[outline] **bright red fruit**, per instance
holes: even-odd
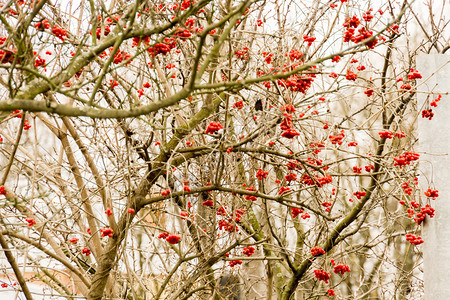
[[[166,241],[170,243],[171,244],[177,244],[179,241],[181,237],[177,235],[172,234],[172,235],[167,236]]]

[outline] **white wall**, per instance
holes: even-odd
[[[424,259],[425,300],[432,300],[450,299],[450,280],[449,276],[450,264],[450,135],[450,97],[442,94],[442,99],[438,104],[437,108],[432,107],[434,114],[433,120],[424,119],[419,115],[418,122],[419,152],[421,156],[420,161],[420,181],[422,189],[421,196],[425,201],[424,191],[429,187],[439,190],[439,196],[436,201],[431,200],[431,204],[436,210],[435,218],[426,220],[423,232],[424,245],[422,243]],[[418,81],[418,91],[430,91],[444,93],[450,91],[450,56],[440,54],[420,55],[417,60],[417,68],[424,78]],[[428,94],[418,93],[417,97],[419,113],[424,109],[423,105],[428,107],[426,103]],[[430,102],[437,97],[430,95]]]

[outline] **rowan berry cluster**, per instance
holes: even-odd
[[[282,187],[284,186],[280,187],[279,192],[280,195],[285,193],[289,191],[291,189],[288,187]]]
[[[333,271],[335,272],[333,273],[339,274],[339,272],[342,276],[345,272],[350,272],[350,269],[348,265],[343,264],[339,264],[335,266]]]
[[[242,260],[232,260],[234,261],[229,261],[229,263],[230,267],[234,267],[234,266],[242,264]]]
[[[249,257],[253,255],[255,251],[255,248],[251,246],[247,246],[249,247],[245,247],[243,250],[243,254],[248,256]]]
[[[221,129],[223,129],[223,126],[218,122],[214,122],[213,120],[208,126],[205,132],[205,134],[213,134]]]
[[[291,210],[292,218],[296,218],[296,217],[304,212],[304,210],[303,209],[291,207]]]
[[[433,199],[434,200],[439,196],[438,191],[439,190],[433,190],[429,188],[428,189],[428,190],[424,192],[425,196],[426,196]]]
[[[342,140],[344,139],[345,135],[345,134],[344,130],[340,130],[342,131],[338,134],[334,136],[333,135],[329,135],[329,138],[332,144],[335,144],[340,145],[344,142]]]
[[[320,269],[315,269],[317,270],[314,270],[315,277],[319,280],[324,281],[326,284],[332,275],[324,270]]]
[[[398,157],[394,157],[394,166],[399,166],[401,169],[401,167],[406,165],[410,165],[411,162],[414,161],[418,160],[420,156],[418,153],[410,152],[405,152],[405,153],[401,155]]]
[[[358,191],[352,194],[357,197],[358,201],[359,200],[363,197],[366,196],[366,192],[364,191]]]
[[[424,242],[422,238],[419,236],[416,237],[415,235],[411,234],[406,234],[406,240],[410,242],[411,244],[418,245],[423,243]]]
[[[268,174],[268,172],[266,171],[261,170],[263,169],[259,169],[257,172],[256,176],[259,180],[266,179]]]
[[[380,137],[381,138],[392,139],[393,137],[393,132],[388,130],[384,131],[381,131],[378,133]]]
[[[113,229],[109,228],[102,228],[104,229],[100,229],[101,235],[103,237],[112,237],[113,235]]]
[[[315,247],[311,249],[311,255],[314,256],[318,256],[322,255],[326,253],[322,248],[318,247]]]

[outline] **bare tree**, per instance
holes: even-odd
[[[302,299],[335,296],[342,299],[377,298],[416,298],[422,295],[420,238],[420,226],[435,214],[430,204],[439,194],[430,177],[429,186],[418,187],[415,121],[418,117],[432,119],[442,95],[430,93],[428,107],[417,107],[414,97],[425,80],[414,65],[416,55],[421,52],[442,52],[448,49],[447,22],[442,15],[438,21],[431,3],[414,6],[407,1],[368,6],[355,1],[186,1],[23,1],[4,2],[0,10],[1,32],[0,68],[1,154],[0,242],[8,262],[2,286],[21,290],[27,299],[33,299],[28,283],[38,281],[48,286],[53,294],[69,298],[81,295],[89,299]],[[431,23],[422,22],[424,7],[430,10]]]

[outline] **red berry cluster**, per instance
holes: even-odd
[[[166,237],[166,241],[171,244],[177,244],[179,241],[181,237],[177,235],[172,234]]]
[[[256,177],[260,180],[264,179],[262,178],[266,179],[267,178],[268,172],[266,171],[261,170],[263,169],[259,169],[256,175]]]
[[[233,219],[233,214],[226,220],[221,220],[218,222],[220,230],[224,230],[229,232],[233,232],[236,227],[236,231],[238,231],[238,227],[233,225],[232,223]],[[245,213],[245,209],[237,209],[236,212],[236,216],[235,221],[240,223],[242,215]],[[217,215],[226,217],[225,216],[227,215],[226,209],[227,208],[222,206],[218,208]]]
[[[223,127],[219,122],[214,122],[213,120],[208,126],[205,132],[205,134],[213,134],[219,130],[224,128]]]
[[[291,207],[292,218],[296,218],[296,217],[304,212],[304,210],[303,209]]]
[[[271,53],[263,52],[263,57],[265,58],[265,62],[268,64],[270,64],[272,61],[272,59],[274,55],[275,54]]]
[[[313,142],[309,144],[309,147],[312,149],[314,149],[314,154],[319,154],[321,151],[320,147],[321,148],[325,148],[325,143],[323,142],[317,141],[319,142]]]
[[[406,240],[410,242],[411,244],[418,245],[423,243],[424,242],[422,238],[419,236],[416,237],[415,235],[411,234],[406,234]]]
[[[26,218],[25,220],[28,224],[27,225],[28,227],[32,227],[35,223],[36,225],[36,221],[34,219],[30,218]]]
[[[331,135],[329,135],[329,138],[332,144],[336,144],[340,145],[344,142],[342,140],[344,139],[345,135],[345,134],[344,130],[341,130],[341,132],[335,136]]]
[[[374,91],[373,89],[366,89],[368,90],[364,91],[364,94],[368,95],[367,96],[367,97],[371,97],[373,95]]]
[[[333,271],[335,272],[333,273],[339,274],[339,272],[342,276],[345,272],[350,272],[350,269],[348,265],[343,264],[339,264],[335,266]]]
[[[360,174],[362,170],[362,167],[357,166],[353,166],[353,173]]]
[[[114,57],[113,63],[115,64],[119,64],[123,62],[125,59],[125,61],[130,59],[131,57],[132,56],[128,53],[124,51],[122,51],[118,50]]]
[[[324,281],[326,284],[332,275],[324,270],[320,269],[315,269],[317,270],[314,270],[315,277],[319,280]]]
[[[166,196],[170,194],[171,190],[170,192],[170,189],[167,189],[161,192],[162,197],[163,196]]]
[[[243,250],[243,254],[248,256],[249,257],[253,255],[255,251],[255,248],[251,246],[247,246],[249,247],[245,247]]]
[[[422,118],[428,118],[429,120],[433,120],[432,119],[434,115],[434,114],[431,108],[430,109],[426,109],[422,110]]]
[[[101,235],[101,237],[107,237],[105,236],[112,237],[113,235],[113,229],[109,228],[102,228],[104,229],[100,229]]]
[[[380,137],[381,138],[392,139],[393,137],[393,132],[391,131],[385,130],[387,131],[381,131],[378,133]]]
[[[32,127],[31,126],[28,122],[29,121],[25,119],[23,127],[24,130],[28,130]]]
[[[345,78],[348,80],[355,81],[358,77],[358,75],[350,70],[348,68],[347,73]]]
[[[400,169],[402,166],[409,165],[411,164],[409,162],[418,160],[420,156],[418,153],[410,152],[405,152],[405,153],[401,155],[398,157],[394,157],[394,166],[400,166]]]
[[[303,38],[304,41],[308,43],[308,46],[311,46],[312,44],[316,39],[315,37],[311,37],[307,35],[304,35]]]
[[[322,255],[326,253],[322,248],[318,247],[315,247],[311,249],[311,255],[314,256],[318,256]]]
[[[352,194],[357,197],[358,201],[359,200],[363,197],[366,196],[366,192],[364,191],[358,191]]]
[[[352,18],[348,17],[346,18],[344,24],[343,22],[343,26],[349,28],[353,27],[356,28],[360,25],[360,21],[358,17],[354,15]]]
[[[221,220],[218,222],[219,228],[219,230],[222,230],[230,232],[239,231],[238,227],[232,224],[231,221],[231,219],[229,219],[230,221],[229,223],[227,220]]]
[[[258,198],[252,195],[246,195],[245,199],[247,200],[256,201],[257,199]],[[253,186],[249,186],[251,187],[246,188],[247,191],[256,191]]]
[[[438,190],[433,190],[429,188],[428,189],[425,193],[424,191],[425,196],[426,196],[433,199],[434,200],[439,196],[438,194]]]
[[[331,78],[338,78],[338,74],[337,74],[333,72],[331,72],[329,76]]]
[[[182,40],[186,40],[184,39],[188,38],[192,36],[192,34],[189,30],[185,29],[178,28],[174,34],[174,36],[180,37],[181,39]]]
[[[297,179],[297,174],[293,173],[291,173],[285,176],[285,180],[290,183],[292,181],[296,181]]]
[[[286,54],[287,57],[288,55],[291,61],[299,60],[303,57],[303,53],[296,49],[293,49],[289,51],[290,52]]]
[[[324,207],[325,207],[325,211],[329,212],[330,210],[331,205],[332,207],[332,203],[330,202],[324,202],[320,204]]]
[[[44,31],[45,29],[49,29],[50,27],[49,21],[46,19],[43,20],[39,22],[38,22],[34,25],[36,29],[40,31]]]
[[[189,186],[189,182],[188,181],[184,181],[184,185],[183,190],[186,192],[191,192],[191,190]]]
[[[169,235],[169,233],[165,232],[161,233],[160,233],[157,238],[162,239],[166,239]]]
[[[113,89],[115,89],[113,88],[119,85],[119,83],[118,82],[114,80],[110,80],[110,88]]]
[[[366,22],[370,22],[373,18],[374,17],[371,13],[371,11],[373,11],[372,7],[371,9],[370,9],[364,13],[363,14],[363,18]]]
[[[144,89],[139,89],[138,91],[137,89],[138,96],[139,98],[143,96],[145,93],[144,94]]]
[[[431,218],[433,218],[434,217],[435,209],[430,206],[428,204],[424,207],[421,207],[421,211],[419,212],[417,212],[416,216],[414,219],[415,222],[419,225],[424,221],[427,215]]]
[[[15,56],[16,49],[14,52],[9,50],[0,50],[0,63],[4,63],[4,64],[8,63],[12,63],[17,59],[18,64],[20,61],[20,59]]]
[[[355,30],[361,23],[359,19],[355,15],[351,18],[347,17],[343,25],[348,29],[344,32],[343,41],[347,42],[351,41],[355,43],[358,43],[369,38],[373,36],[373,32],[366,29],[366,27],[362,27],[358,30],[359,34],[355,36]],[[370,11],[368,11],[362,15],[366,22],[369,22],[374,17],[370,13]],[[371,49],[375,47],[378,42],[376,39],[366,43],[366,46]]]
[[[245,209],[236,209],[236,222],[240,222],[241,221],[240,219],[245,212]]]
[[[0,186],[0,195],[5,195],[6,196],[7,192],[6,194],[6,190],[4,186]]]
[[[40,57],[42,56],[38,55],[35,60],[35,65],[34,65],[36,68],[41,66],[45,67],[46,65],[46,60]]]
[[[336,56],[334,57],[333,57],[331,61],[334,62],[339,62],[341,58],[340,56]]]
[[[401,186],[406,194],[411,195],[412,193],[412,189],[413,188],[409,187],[409,181],[402,183],[402,185]]]
[[[213,205],[213,201],[212,200],[208,200],[206,201],[205,201],[201,204],[205,206],[212,207]]]
[[[286,165],[288,169],[289,170],[302,169],[302,166],[300,162],[296,160],[289,160],[289,161]]]
[[[280,125],[280,128],[283,130],[287,130],[291,128],[292,128],[292,122],[291,118],[287,117],[286,118],[285,117]]]
[[[366,172],[370,172],[375,169],[375,166],[373,165],[367,165],[369,166],[365,166],[365,170]]]
[[[235,108],[239,109],[239,110],[243,108],[244,104],[242,100],[234,103],[233,108]]]
[[[105,213],[107,216],[111,216],[113,213],[111,209],[111,208],[108,207],[105,211]]]
[[[108,36],[111,31],[111,29],[109,25],[105,25],[103,29],[103,34],[104,36]],[[102,28],[100,27],[99,26],[96,30],[96,33],[97,39],[100,39],[101,37]]]
[[[284,186],[280,187],[279,192],[280,195],[285,193],[289,191],[291,189],[288,187],[282,187]]]
[[[153,57],[158,56],[156,55],[161,54],[165,55],[171,51],[171,49],[175,48],[176,44],[175,42],[168,44],[164,43],[160,43],[156,44],[153,46],[148,48],[147,50],[151,55]],[[171,40],[169,39],[168,39],[166,40]]]
[[[220,216],[226,216],[227,214],[226,210],[227,208],[228,207],[220,206],[217,210],[217,215]]]
[[[250,50],[246,47],[242,47],[244,48],[241,50],[237,50],[235,53],[235,54],[239,59],[243,60],[247,60],[248,58],[248,50]]]
[[[332,182],[332,177],[329,175],[328,174],[323,177],[317,177],[315,174],[313,180],[308,174],[304,174],[300,180],[301,183],[311,186],[312,185],[318,185],[316,186],[321,187],[324,185]]]
[[[368,31],[365,27],[361,27],[358,31],[359,34],[355,36],[354,35],[351,39],[352,42],[357,43],[361,42],[370,38],[373,36],[373,31]],[[377,45],[378,41],[379,40],[375,39],[374,40],[366,42],[366,46],[370,49],[372,49]]]
[[[412,80],[417,79],[421,79],[422,77],[420,73],[416,70],[415,71],[412,67],[410,70],[410,73],[407,75],[408,79]]]
[[[402,84],[400,88],[402,90],[411,90],[412,88],[413,87],[409,84]]]
[[[294,106],[290,104],[286,104],[288,105],[285,105],[280,108],[282,112],[283,111],[284,111],[288,113],[294,113],[296,110]]]
[[[439,94],[437,98],[433,100],[430,104],[430,106],[435,107],[437,107],[437,102],[439,102],[442,98],[443,97]]]
[[[288,79],[281,79],[277,80],[277,84],[282,87],[286,88],[294,92],[298,92],[305,93],[311,86],[317,74],[311,73],[309,74],[298,75],[298,74],[288,77]]]
[[[55,24],[52,29],[52,32],[53,34],[64,42],[65,41],[64,37],[67,36],[67,31],[63,29],[59,26],[56,24]]]
[[[91,252],[88,248],[83,248],[82,250],[82,254],[86,254],[84,255],[88,256],[92,253]]]
[[[292,128],[292,115],[289,115],[288,112],[290,113],[295,112],[295,108],[291,105],[285,105],[280,109],[286,111],[284,114],[285,117],[280,125],[280,128],[284,131],[281,136],[290,139],[294,138],[296,136],[301,135],[296,130]]]
[[[229,261],[229,263],[230,267],[234,267],[234,266],[242,264],[242,260],[232,260],[234,261]]]
[[[291,128],[290,128],[286,130],[280,135],[283,137],[288,138],[286,139],[291,139],[295,137],[296,136],[300,135],[300,133],[298,133],[295,129]]]

